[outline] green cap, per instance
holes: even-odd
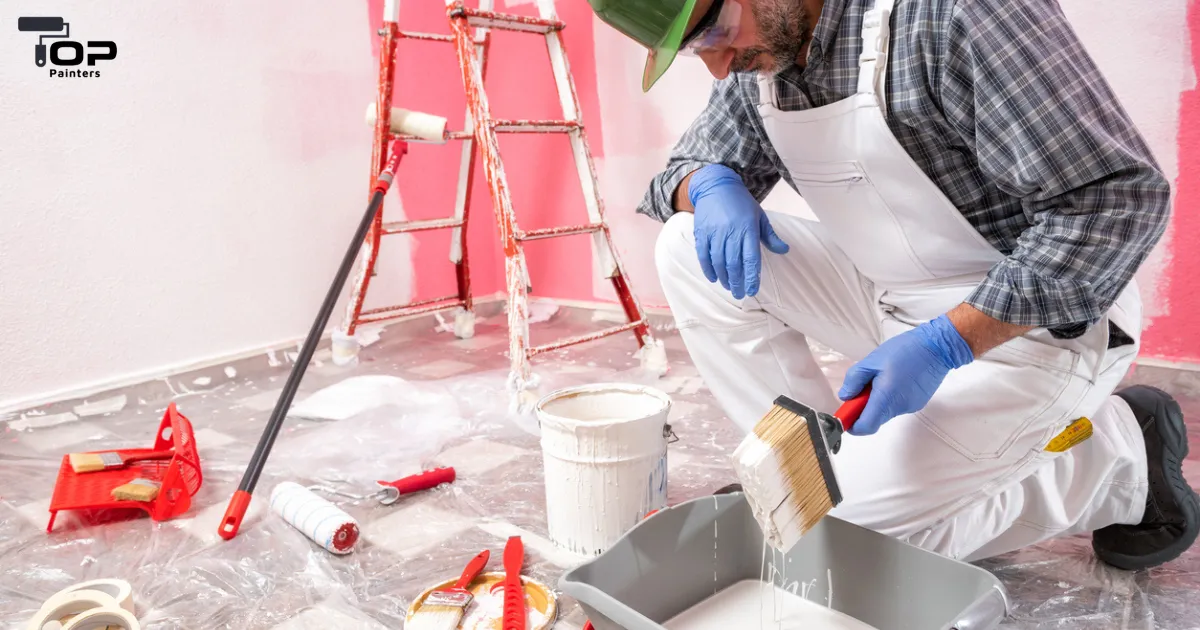
[[[648,49],[648,55],[643,75],[642,86],[643,92],[647,92],[651,87],[667,70],[677,55],[698,0],[588,0],[595,14],[603,21]]]

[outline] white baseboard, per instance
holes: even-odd
[[[1171,361],[1160,359],[1140,357],[1134,360],[1136,364],[1151,367],[1188,371],[1200,371],[1200,364],[1184,362]]]
[[[270,353],[296,349],[306,339],[304,335],[230,353],[219,354],[197,359],[159,366],[65,388],[40,393],[26,397],[0,401],[0,420],[7,414],[68,400],[83,398],[120,388],[127,387],[192,371],[215,367]],[[433,315],[427,313],[392,319],[376,324],[367,324],[363,326],[379,325],[385,328],[395,324]],[[502,295],[474,298],[474,304],[485,304],[502,301]],[[321,337],[321,343],[329,340],[333,330],[327,330]]]
[[[291,350],[304,341],[304,336],[293,339],[251,348],[232,353],[228,353],[146,369],[48,392],[39,393],[33,396],[0,402],[0,416],[6,414],[63,401],[88,397],[115,389],[132,386],[149,381],[163,379],[174,375],[230,363],[276,351]],[[322,341],[327,340],[331,334],[327,332],[322,337]]]

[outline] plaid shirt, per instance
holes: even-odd
[[[888,73],[888,124],[901,145],[985,239],[1006,256],[968,298],[968,303],[1001,321],[1050,329],[1057,337],[1077,337],[1106,312],[1164,232],[1170,213],[1170,187],[1153,156],[1055,2],[1044,0],[897,0],[893,13]],[[637,211],[665,222],[673,213],[673,193],[684,176],[707,163],[722,163],[740,172],[749,191],[761,202],[781,178],[796,189],[766,136],[758,109],[757,75],[745,72],[715,82],[707,107],[674,147],[665,170],[656,175]],[[804,69],[794,65],[775,77],[779,109],[796,110],[827,105],[856,93],[862,17],[874,0],[825,0]]]

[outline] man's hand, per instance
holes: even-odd
[[[737,299],[754,295],[758,292],[761,263],[760,240],[773,253],[786,254],[790,247],[776,235],[759,203],[749,192],[738,174],[726,166],[716,164],[702,167],[689,175],[686,184],[686,198],[694,209],[694,235],[697,254],[702,269],[709,282],[718,282]]]
[[[1001,322],[964,303],[946,314],[886,341],[848,371],[838,395],[843,401],[854,397],[870,382],[872,390],[864,411],[849,432],[855,435],[872,435],[886,422],[899,415],[916,412],[924,408],[949,372],[971,362],[975,357],[1030,329]]]

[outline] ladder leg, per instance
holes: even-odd
[[[486,179],[488,183],[505,256],[507,288],[508,321],[510,340],[509,350],[511,367],[510,378],[515,389],[520,392],[530,384],[531,374],[528,357],[528,312],[526,271],[523,250],[516,238],[517,228],[495,131],[489,123],[490,119],[489,107],[466,16],[462,12],[462,3],[457,0],[447,0],[447,11],[464,86]]]
[[[369,187],[373,187],[376,179],[385,164],[390,137],[390,120],[395,56],[398,38],[398,27],[394,13],[393,3],[389,2],[385,12],[383,24],[383,40],[380,50],[378,84],[376,106],[377,117],[375,123]],[[363,245],[360,262],[340,329],[334,336],[333,356],[335,363],[343,364],[353,360],[358,348],[354,338],[368,287],[377,261],[382,230],[383,209],[382,204],[375,216]]]
[[[606,222],[602,196],[599,190],[598,177],[584,126],[580,126],[570,132],[571,144],[590,222],[604,224],[604,228],[593,233],[593,244],[594,260],[597,270],[611,280],[629,322],[641,321],[634,329],[639,349],[654,342],[643,311],[625,277]],[[544,36],[565,120],[582,121],[577,93],[569,67],[565,46],[560,31],[552,30]],[[538,0],[540,18],[558,20],[551,0]]]
[[[462,140],[459,176],[455,206],[455,218],[462,221],[461,226],[454,228],[451,237],[451,251],[450,258],[455,267],[459,299],[463,301],[463,307],[456,315],[454,327],[455,334],[461,338],[473,337],[474,329],[474,315],[471,293],[468,249],[470,205],[474,184],[474,177],[477,160],[474,139]],[[487,52],[491,38],[490,30],[485,28],[477,28],[475,40],[481,42],[475,46],[481,80],[486,77],[487,61]],[[467,107],[464,114],[464,132],[475,133],[470,107]]]

